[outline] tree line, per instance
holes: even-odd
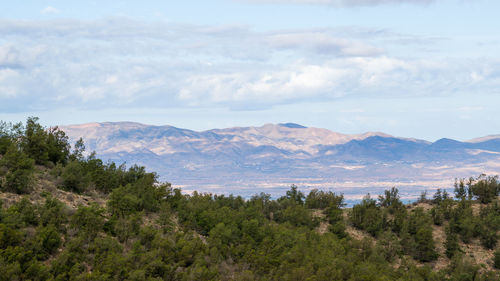
[[[14,193],[22,195],[22,199],[0,208],[0,280],[499,280],[498,270],[488,270],[466,256],[462,246],[479,239],[483,248],[496,250],[492,263],[493,267],[500,268],[500,253],[497,241],[500,228],[499,178],[484,175],[469,179],[457,179],[453,197],[441,189],[428,199],[424,193],[415,207],[401,203],[398,189],[392,188],[375,199],[368,196],[350,209],[346,209],[343,195],[321,190],[312,190],[307,195],[294,186],[276,200],[264,192],[247,199],[237,196],[194,192],[186,194],[166,183],[159,182],[156,174],[147,172],[144,167],[119,165],[98,159],[94,153],[86,153],[82,140],[71,146],[62,130],[42,127],[36,118],[29,118],[25,125],[1,123],[0,128],[0,191],[5,194]],[[105,200],[105,204],[92,203],[73,209],[42,187],[39,180],[42,175],[61,189],[79,195],[96,194]],[[433,232],[434,227],[446,228],[445,255],[450,264],[445,268],[434,271],[432,266],[438,257]],[[361,239],[353,236],[351,229],[357,229],[368,236]],[[326,232],[317,231],[320,224],[327,224]],[[474,212],[473,204],[480,204],[479,214]],[[35,200],[34,194],[40,195],[43,199]]]

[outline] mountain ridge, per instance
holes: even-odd
[[[379,132],[370,132],[359,134],[344,134],[321,128],[308,127],[293,123],[265,124],[261,126],[237,127],[197,131],[166,125],[160,126],[129,122],[104,122],[61,126],[72,142],[83,136],[89,152],[95,150],[100,157],[118,162],[138,163],[158,172],[162,178],[187,188],[205,186],[207,190],[237,193],[244,189],[279,189],[294,183],[308,187],[349,188],[354,181],[360,188],[379,186],[381,182],[399,186],[414,182],[414,190],[408,189],[408,196],[414,196],[417,191],[436,187],[434,181],[446,178],[448,187],[452,185],[454,177],[491,172],[496,173],[500,170],[500,138],[487,137],[482,141],[460,141],[444,138],[431,142],[421,139],[398,137]]]

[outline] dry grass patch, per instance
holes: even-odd
[[[320,219],[320,223],[318,227],[316,229],[320,234],[324,234],[328,232],[329,224],[324,213],[323,214],[323,210],[318,209],[314,209],[311,214],[313,218],[318,218]]]
[[[473,239],[470,244],[465,244],[460,241],[460,246],[463,251],[465,255],[470,257],[474,260],[477,265],[481,266],[482,270],[489,270],[487,271],[495,270],[493,266],[493,260],[495,249],[487,249],[483,247],[478,239]]]

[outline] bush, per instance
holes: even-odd
[[[115,188],[119,187],[120,183],[120,178],[123,177],[124,172],[121,169],[117,169],[116,164],[112,162],[105,164],[100,159],[96,159],[93,153],[87,160],[84,164],[86,172],[94,184],[96,189],[97,190],[104,193],[109,193]]]
[[[494,259],[493,257],[494,266],[496,269],[500,269],[500,249],[497,249],[494,253]]]
[[[366,231],[373,236],[376,236],[377,233],[384,230],[386,223],[386,221],[382,211],[377,205],[375,200],[370,198],[368,194],[360,204],[354,205],[349,216],[352,223],[355,227]]]
[[[48,129],[46,141],[47,143],[47,148],[48,160],[54,164],[60,163],[64,165],[66,164],[69,158],[70,152],[70,146],[68,140],[68,138],[64,132],[57,127],[53,127]]]
[[[432,234],[432,227],[428,226],[423,226],[418,229],[415,236],[415,240],[417,245],[415,257],[419,260],[423,262],[429,262],[435,260],[438,256],[435,250],[434,242]]]
[[[446,239],[445,243],[446,255],[448,258],[452,258],[456,253],[461,251],[460,248],[457,234],[450,231],[450,230],[449,226],[446,230]]]
[[[87,238],[91,239],[95,238],[97,234],[101,231],[104,225],[104,215],[103,217],[104,210],[96,205],[92,205],[88,207],[82,206],[81,205],[71,219],[71,224],[72,228],[78,231],[79,233]]]
[[[5,177],[4,182],[1,186],[3,190],[20,194],[25,193],[29,193],[32,189],[32,184],[33,180],[32,176],[34,171],[34,161],[28,157],[25,153],[18,149],[15,144],[11,144],[7,150],[5,154],[0,160],[0,168],[3,166],[5,171],[3,173]],[[0,176],[2,176],[2,171],[0,170]]]
[[[346,228],[343,216],[343,210],[334,205],[333,206],[326,209],[326,214],[328,221],[330,225],[329,227],[329,231],[337,235],[337,237],[342,238],[347,237],[347,233],[345,231]]]
[[[500,190],[500,184],[498,180],[498,176],[487,176],[483,174],[478,177],[475,182],[471,187],[472,193],[481,203],[486,204],[491,202],[498,194]]]
[[[58,231],[53,225],[48,225],[48,226],[40,228],[37,233],[36,238],[37,244],[36,248],[38,252],[41,259],[46,259],[57,250],[60,246],[62,241]]]
[[[64,230],[64,224],[68,221],[68,217],[67,206],[60,201],[53,197],[49,195],[46,196],[45,203],[39,208],[40,220],[40,224],[43,226],[53,225],[59,230]]]
[[[384,196],[379,196],[379,204],[380,206],[388,208],[390,213],[395,213],[393,212],[397,209],[403,208],[403,204],[400,200],[399,190],[394,187],[390,189],[392,190],[385,190],[384,192]]]
[[[438,207],[433,207],[430,212],[431,215],[433,220],[433,223],[438,226],[442,225],[444,220],[444,215],[442,209]]]
[[[33,204],[24,196],[20,201],[17,202],[9,208],[7,212],[10,217],[10,223],[20,226],[26,226],[30,225],[34,226],[38,225],[39,221],[37,210],[37,206]]]
[[[10,246],[15,246],[21,243],[21,242],[23,238],[22,233],[5,224],[0,224],[0,249],[5,249]]]
[[[287,222],[295,226],[303,226],[314,227],[316,224],[311,215],[309,210],[307,210],[304,206],[300,205],[292,205],[283,210],[281,210],[276,213],[275,220],[282,223]]]
[[[9,147],[12,145],[12,142],[10,137],[6,135],[1,135],[0,133],[0,155],[4,155]]]
[[[288,191],[286,192],[286,196],[283,196],[278,199],[278,203],[279,202],[286,205],[287,204],[294,204],[303,205],[304,203],[305,195],[300,191],[298,191],[298,187],[296,185],[292,185]]]
[[[113,190],[108,201],[108,207],[113,215],[126,216],[140,211],[155,212],[159,210],[162,202],[168,199],[167,196],[171,190],[170,183],[159,185],[157,183],[155,174],[146,174],[144,177],[138,178],[136,182],[125,185],[127,186],[122,186]]]
[[[87,190],[88,186],[88,180],[86,172],[81,162],[77,161],[70,161],[64,168],[61,175],[63,188],[69,191],[72,191],[78,193],[82,193]]]
[[[484,229],[481,233],[480,237],[481,243],[485,248],[489,249],[493,249],[497,245],[498,237],[497,233],[496,232],[489,229]]]
[[[323,191],[319,191],[316,189],[312,189],[306,198],[305,203],[307,208],[314,209],[325,209],[331,207],[340,208],[345,206],[344,199],[343,195],[338,195],[330,191],[327,192]]]

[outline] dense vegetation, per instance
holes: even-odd
[[[86,156],[84,144],[80,139],[71,149],[63,130],[41,127],[36,118],[29,118],[25,125],[0,123],[0,203],[5,202],[0,208],[0,280],[499,280],[500,257],[497,242],[500,225],[499,178],[482,175],[477,178],[457,180],[453,198],[445,191],[440,190],[429,200],[424,193],[416,206],[402,205],[396,188],[387,191],[376,200],[368,196],[351,209],[345,209],[343,195],[313,189],[307,196],[294,186],[276,201],[263,192],[245,201],[242,197],[194,193],[187,195],[165,183],[159,183],[156,174],[146,172],[143,167],[105,163],[93,154]],[[482,251],[491,254],[486,263],[479,263],[466,250],[477,242]],[[444,228],[445,241],[436,241],[435,232]],[[75,197],[85,199],[75,209],[71,204]],[[58,193],[50,189],[47,185],[56,185]]]

